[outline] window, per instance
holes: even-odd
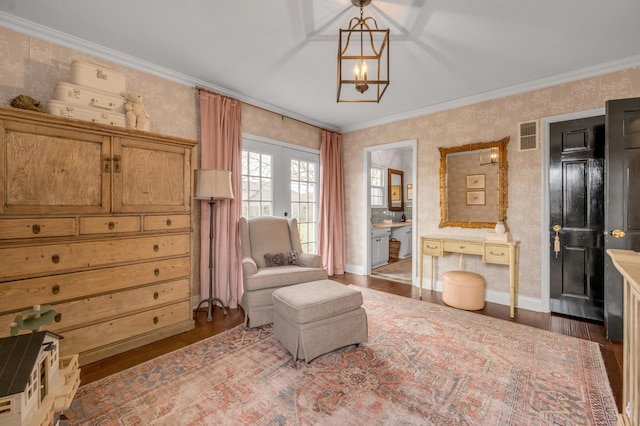
[[[247,217],[264,216],[273,214],[273,206],[271,192],[272,185],[271,166],[273,159],[271,155],[258,152],[243,150],[242,155],[242,216]]]
[[[291,159],[290,166],[291,176],[290,180],[291,188],[291,216],[297,219],[303,250],[306,253],[317,253],[317,234],[316,236],[317,222],[316,218],[317,210],[317,200],[316,163],[297,159]]]
[[[370,203],[372,207],[384,207],[384,169],[374,166],[372,166],[370,170],[370,184],[371,198]]]
[[[275,141],[265,141],[253,136],[244,136],[243,141],[242,164],[242,216],[247,217],[270,215],[297,218],[303,252],[308,253],[317,253],[318,218],[319,176],[319,153],[304,148],[291,146]]]

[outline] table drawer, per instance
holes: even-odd
[[[443,256],[443,241],[435,239],[422,239],[422,255],[439,256]]]
[[[61,356],[79,353],[144,334],[153,332],[178,323],[191,320],[192,314],[189,301],[184,301],[161,307],[119,318],[91,325],[62,333],[65,342],[61,347]]]
[[[143,224],[144,231],[160,231],[178,229],[189,229],[191,225],[191,215],[166,215],[164,216],[145,216]]]
[[[141,261],[159,258],[188,255],[191,246],[189,233],[177,235],[155,236],[137,238],[104,240],[61,244],[52,244],[27,247],[16,247],[0,249],[0,256],[5,266],[0,269],[0,280],[7,280],[15,278],[42,275],[50,275],[56,272],[63,272],[82,268],[86,269],[115,264]]]
[[[504,246],[489,244],[485,244],[483,257],[483,261],[488,263],[501,264],[510,264],[510,252],[508,246]]]
[[[0,240],[7,240],[31,238],[54,237],[75,236],[76,230],[76,222],[75,218],[51,218],[47,219],[39,218],[34,218],[30,219],[4,219],[0,220]]]
[[[104,217],[84,217],[80,218],[80,234],[106,234],[115,233],[138,232],[140,231],[140,225],[141,221],[139,216],[106,216]]]
[[[469,254],[482,255],[483,253],[483,247],[482,243],[478,243],[463,241],[444,241],[444,251],[449,252]]]

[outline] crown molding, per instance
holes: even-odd
[[[544,78],[497,89],[466,97],[455,99],[404,113],[373,120],[342,128],[341,132],[346,132],[364,129],[412,118],[492,100],[535,90],[554,86],[596,76],[640,66],[640,55],[635,55],[627,58],[600,64]]]
[[[0,26],[31,36],[75,50],[130,68],[134,69],[187,86],[199,86],[217,93],[234,98],[240,101],[320,128],[335,131],[340,130],[333,126],[329,125],[266,102],[261,101],[196,78],[157,65],[117,51],[23,19],[7,13],[0,11]]]
[[[456,108],[518,94],[634,67],[640,66],[640,55],[600,64],[544,78],[447,101],[402,113],[339,128],[296,113],[266,102],[221,87],[140,59],[32,22],[0,11],[0,26],[75,50],[134,69],[154,75],[187,86],[199,86],[266,110],[292,118],[319,128],[340,132],[347,132],[365,129]]]

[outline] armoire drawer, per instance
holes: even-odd
[[[178,229],[189,229],[191,225],[191,215],[167,215],[159,216],[144,216],[143,229],[145,231],[160,231]]]
[[[191,258],[186,256],[175,258],[114,267],[103,268],[94,270],[0,283],[0,312],[12,312],[14,318],[16,311],[26,310],[34,304],[46,305],[90,296],[128,289],[134,287],[191,276]]]
[[[102,216],[98,217],[80,217],[80,234],[106,234],[115,233],[138,232],[140,231],[140,225],[141,221],[139,216]]]
[[[150,308],[154,306],[163,305],[189,298],[189,289],[190,281],[187,277],[175,281],[119,292],[51,305],[57,314],[53,322],[42,327],[46,330],[56,332],[56,333],[107,319]],[[15,320],[17,313],[0,316],[0,324],[8,324]],[[0,337],[7,337],[11,334],[9,327],[0,328]]]
[[[76,236],[76,218],[28,218],[26,219],[0,219],[0,240],[9,240],[34,238]]]
[[[190,251],[190,234],[156,236],[122,239],[114,239],[58,244],[45,244],[34,246],[4,248],[0,249],[0,256],[5,266],[0,269],[0,281],[27,276],[48,275],[56,272],[71,271],[75,269],[85,269],[122,263],[128,263],[159,258],[188,255]]]
[[[104,345],[113,343],[140,335],[153,332],[178,323],[191,320],[192,314],[189,301],[184,301],[174,304],[155,308],[127,316],[94,324],[62,333],[65,342],[61,347],[61,356],[66,356],[72,354],[81,353]]]

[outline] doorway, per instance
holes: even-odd
[[[550,308],[551,312],[599,322],[604,321],[604,162],[605,140],[605,116],[597,116],[553,123],[549,127],[549,219],[551,227],[549,231],[550,285]]]
[[[417,268],[415,252],[416,230],[413,220],[418,212],[415,198],[412,194],[416,191],[417,167],[417,140],[410,140],[364,148],[363,175],[364,198],[363,207],[363,236],[364,257],[362,275],[372,275],[372,257],[375,253],[377,260],[380,248],[378,240],[385,240],[385,236],[378,236],[378,232],[382,229],[389,229],[388,238],[403,239],[402,245],[399,249],[402,265],[398,263],[397,267],[402,266],[408,271],[399,271],[397,281],[406,282],[414,285]],[[387,210],[388,194],[386,190],[380,190],[380,184],[375,182],[372,186],[371,169],[373,164],[382,171],[380,176],[387,176],[387,169],[404,169],[404,175],[403,190],[405,202],[404,212],[391,212],[395,214],[394,219],[389,215],[390,220],[394,220],[397,226],[403,214],[408,222],[402,222],[403,227],[383,228],[373,227],[374,222],[382,221],[385,217],[379,216]],[[404,158],[404,166],[399,166],[393,159]],[[385,278],[394,279],[394,270]],[[378,200],[377,193],[382,193],[382,200]],[[386,189],[386,177],[382,187]],[[380,266],[380,262],[376,260],[375,264]],[[388,242],[385,248],[389,248]],[[397,236],[400,232],[402,237]]]
[[[249,217],[270,215],[297,219],[303,252],[317,254],[318,246],[318,221],[320,156],[318,151],[292,145],[252,135],[243,134],[242,171],[242,216]]]

